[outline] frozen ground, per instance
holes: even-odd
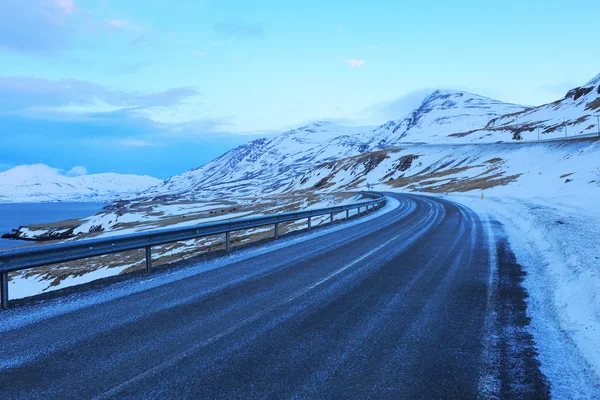
[[[480,194],[453,194],[445,197],[467,205],[484,217],[497,220],[503,224],[511,247],[519,264],[523,266],[526,273],[524,285],[529,294],[528,309],[532,332],[538,347],[542,371],[552,383],[553,398],[600,398],[600,213],[596,192],[586,195],[556,195],[552,197],[534,197],[524,198],[488,195],[482,200]]]

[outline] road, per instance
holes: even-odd
[[[42,398],[224,398],[379,398],[402,399],[437,398],[548,398],[549,385],[539,369],[532,337],[527,331],[526,294],[521,285],[523,273],[503,238],[502,227],[453,202],[424,196],[391,194],[386,208],[360,221],[344,223],[296,238],[265,245],[263,251],[207,271],[191,265],[185,278],[161,282],[161,273],[148,278],[155,286],[85,305],[69,297],[50,300],[42,305],[0,313],[0,399]]]

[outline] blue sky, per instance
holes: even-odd
[[[92,173],[109,171],[150,174],[162,178],[199,166],[228,149],[252,139],[320,119],[348,124],[378,124],[401,117],[422,89],[447,88],[466,90],[501,100],[532,105],[552,101],[564,95],[569,88],[581,85],[600,73],[599,29],[594,17],[600,9],[596,1],[446,1],[392,2],[385,0],[330,2],[307,0],[302,2],[222,0],[218,1],[128,0],[1,0],[0,11],[0,170],[19,164],[39,162],[67,170],[79,164]]]

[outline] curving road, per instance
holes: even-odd
[[[197,265],[179,272],[166,272],[116,285],[96,293],[71,296],[0,313],[0,399],[40,398],[325,398],[329,399],[352,398],[548,398],[548,383],[540,372],[532,339],[527,330],[526,295],[520,284],[524,274],[503,239],[502,227],[455,203],[431,197],[390,194],[387,208],[359,221],[340,224],[301,237],[284,239],[230,258],[222,266],[210,269]]]

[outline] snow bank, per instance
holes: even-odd
[[[528,300],[528,313],[531,318],[531,330],[538,347],[542,371],[549,379],[552,385],[552,393],[554,398],[600,398],[600,211],[597,205],[598,197],[593,195],[557,196],[550,198],[524,198],[488,196],[483,201],[479,195],[455,195],[446,196],[469,206],[480,214],[500,221],[504,226],[511,248],[527,274],[524,285],[530,296]]]

